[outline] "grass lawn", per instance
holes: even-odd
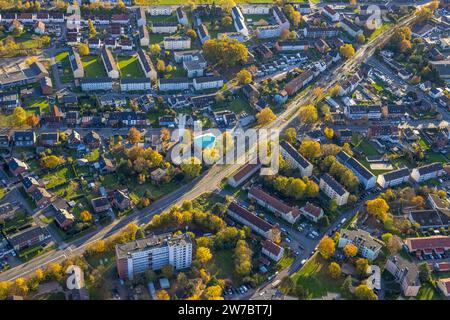
[[[150,16],[148,17],[148,21],[155,22],[178,22],[175,10],[170,16]],[[185,2],[179,2],[183,4]]]
[[[150,33],[149,36],[151,45],[152,44],[158,44],[162,42],[165,36],[166,37],[173,36],[170,34],[154,33]]]
[[[375,147],[370,144],[370,142],[365,139],[360,135],[354,135],[353,138],[352,145],[353,143],[354,147],[358,147],[364,152],[366,156],[377,156],[380,154],[379,153]]]
[[[247,101],[239,96],[230,102],[227,102],[229,101],[223,103],[217,104],[213,107],[214,111],[229,110],[234,112],[237,114],[241,113],[243,111],[250,115],[255,113],[254,109],[253,109]]]
[[[119,71],[120,70],[121,77],[143,77],[145,76],[142,70],[138,60],[137,56],[118,56],[117,58]]]
[[[374,31],[367,40],[369,42],[370,42],[374,39],[381,33],[388,29],[392,26],[392,23],[384,22],[383,22],[381,26]]]
[[[428,157],[427,160],[428,163],[440,162],[444,163],[444,164],[448,162],[449,160],[444,154],[438,153],[427,153],[426,157],[427,156]]]
[[[284,269],[288,267],[294,262],[295,258],[293,256],[289,256],[285,254],[280,260],[277,264],[277,268],[282,269]]]
[[[107,75],[100,57],[96,55],[86,55],[88,56],[83,56],[81,57],[82,63],[83,66],[85,71],[86,77],[104,77]]]
[[[49,103],[46,97],[40,97],[38,98],[32,98],[24,99],[24,101],[23,102],[27,112],[31,112],[36,113],[37,110],[39,115],[47,112],[49,108]]]
[[[240,278],[234,274],[234,268],[233,249],[227,249],[225,250],[221,250],[213,253],[213,260],[209,263],[207,268],[211,275],[215,276],[219,279],[228,279],[232,280],[234,285],[239,284]]]
[[[150,193],[150,197],[153,201],[165,195],[170,193],[179,187],[179,183],[173,182],[168,183],[160,185],[154,185],[149,182],[145,183],[141,185],[134,181],[129,186],[130,193],[130,197],[135,204],[139,203],[140,200],[143,196],[146,191]]]
[[[51,293],[46,293],[35,297],[35,300],[65,300],[65,294],[62,292],[53,293],[55,292]]]
[[[59,185],[68,182],[75,177],[73,170],[71,166],[65,166],[60,168],[55,171],[50,172],[44,175],[42,178],[45,182],[47,188],[51,188]]]
[[[333,280],[328,276],[327,271],[328,262],[323,259],[316,252],[300,270],[291,277],[295,283],[300,283],[304,287],[309,290],[310,298],[314,298],[323,296],[327,294],[327,292],[340,293],[342,284],[344,281],[344,276],[337,280]]]
[[[427,283],[426,284],[422,284],[417,296],[417,300],[442,300],[442,298],[440,294],[431,284]]]
[[[100,150],[97,148],[93,150],[88,154],[83,157],[89,161],[95,161],[99,158],[100,154]]]
[[[67,83],[73,81],[73,75],[72,70],[70,66],[69,55],[69,53],[65,51],[66,52],[61,52],[56,55],[55,54],[55,58],[56,62],[60,62],[62,67],[63,73],[60,77],[62,83]]]

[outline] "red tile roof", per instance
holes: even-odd
[[[445,285],[446,289],[446,290],[449,294],[450,290],[450,278],[442,278],[444,279],[439,279],[439,281],[443,283]]]
[[[316,217],[319,217],[322,211],[323,210],[319,207],[313,205],[312,203],[308,202],[307,202],[305,206],[302,209],[306,212],[307,212],[312,215]]]
[[[281,247],[270,240],[269,241],[268,239],[263,242],[263,248],[265,249],[276,256],[281,252],[282,248],[283,247]]]
[[[244,208],[240,206],[234,202],[233,202],[229,205],[228,209],[241,217],[255,226],[262,230],[266,232],[274,228],[274,226]]]
[[[237,182],[239,181],[256,168],[260,166],[260,164],[253,164],[247,163],[236,172],[233,176],[234,180]]]
[[[405,242],[409,249],[409,250],[413,252],[419,250],[424,250],[426,249],[431,250],[437,248],[450,249],[450,237],[446,236],[434,236],[432,237],[409,238],[407,238]]]
[[[294,217],[298,216],[300,214],[298,208],[294,208],[286,204],[279,199],[273,196],[272,196],[261,189],[257,187],[253,187],[249,190],[249,194],[250,194],[254,197],[263,201],[269,204],[273,207],[280,212],[284,214],[288,214],[290,211]]]

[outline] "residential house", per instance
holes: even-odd
[[[189,88],[192,82],[190,79],[186,78],[175,78],[163,79],[159,78],[158,81],[158,87],[160,91],[178,91],[190,89]]]
[[[289,223],[293,224],[297,221],[300,215],[299,209],[296,207],[292,207],[286,204],[279,199],[267,193],[260,188],[254,186],[250,188],[248,194],[248,198],[255,200],[257,204],[267,209],[275,214],[275,215],[280,216]]]
[[[397,283],[399,283],[402,289],[402,293],[407,297],[415,297],[418,293],[421,286],[420,281],[419,275],[419,271],[415,263],[411,262],[404,258],[399,255],[394,255],[389,257],[385,265],[385,269],[394,276]]]
[[[449,298],[450,296],[450,278],[440,278],[442,279],[438,279],[436,284],[437,286],[445,297]]]
[[[84,143],[91,149],[99,148],[101,146],[102,142],[101,136],[96,132],[95,131],[91,131],[85,135],[84,139]]]
[[[74,78],[78,79],[79,78],[83,78],[84,76],[84,68],[80,57],[78,52],[75,51],[73,47],[69,47],[68,50],[68,56]]]
[[[228,184],[232,186],[234,188],[236,188],[240,186],[251,177],[259,171],[261,167],[261,163],[252,163],[248,162],[243,166],[236,172],[230,177],[228,179]]]
[[[121,91],[125,92],[136,91],[147,91],[151,90],[151,79],[147,78],[143,77],[145,78],[121,78],[120,81],[120,87]]]
[[[332,22],[338,22],[340,19],[340,14],[329,5],[327,5],[323,7],[322,15],[323,14],[329,18]]]
[[[411,177],[415,182],[420,183],[421,183],[428,180],[442,176],[445,172],[443,168],[443,164],[440,162],[434,162],[436,163],[429,164],[416,168],[414,168],[411,172]]]
[[[286,51],[305,51],[312,47],[312,45],[310,41],[302,39],[289,39],[285,40],[281,40],[276,42],[274,46],[277,51],[285,52]]]
[[[18,147],[31,147],[35,145],[36,141],[36,135],[34,131],[15,131],[13,137],[14,145]]]
[[[39,187],[33,191],[31,192],[31,196],[33,199],[37,207],[41,208],[46,205],[50,203],[51,203],[52,197],[52,196],[45,188]]]
[[[153,22],[150,27],[151,33],[155,33],[172,34],[176,32],[177,32],[178,26],[179,25],[175,22]]]
[[[338,248],[344,248],[348,244],[352,244],[358,248],[358,255],[359,255],[371,261],[375,260],[380,252],[383,246],[381,242],[371,236],[369,232],[361,229],[353,230],[345,229],[341,229],[340,233],[340,237],[338,243]]]
[[[94,78],[84,78],[80,79],[80,83],[82,91],[107,91],[112,90],[112,78],[108,77],[96,77]]]
[[[221,76],[209,76],[205,77],[193,78],[193,86],[196,91],[206,90],[213,89],[217,89],[221,88],[224,84],[224,78]]]
[[[357,160],[353,157],[349,156],[345,151],[341,151],[336,155],[336,159],[342,164],[351,170],[356,177],[366,190],[373,188],[376,184],[377,177],[371,172]]]
[[[157,78],[157,73],[153,65],[151,60],[145,52],[140,48],[137,50],[139,62],[141,66],[141,67],[144,72],[146,77],[151,79],[152,80],[156,80]]]
[[[101,56],[104,66],[109,77],[113,79],[118,79],[120,75],[119,72],[117,65],[112,54],[110,50],[104,47],[101,52]]]
[[[23,173],[28,171],[29,169],[28,165],[25,162],[13,157],[7,161],[8,167],[11,172],[14,176],[17,176]]]
[[[40,145],[45,146],[54,146],[58,144],[59,142],[59,133],[57,132],[52,132],[50,133],[42,133],[39,138],[39,141]]]
[[[139,36],[140,46],[147,46],[147,48],[150,44],[150,38],[148,30],[145,24],[144,26],[139,26],[138,31],[139,29]],[[140,48],[139,50],[141,50]]]
[[[233,202],[229,206],[227,212],[228,215],[237,221],[249,227],[256,233],[264,237],[264,238],[272,240],[274,242],[278,242],[280,238],[280,230],[278,226],[271,224],[239,205]]]
[[[112,203],[114,207],[121,211],[122,211],[130,207],[132,203],[127,190],[115,190],[112,195]]]
[[[37,226],[23,230],[18,233],[13,235],[8,238],[8,241],[15,251],[19,251],[24,249],[30,247],[41,244],[46,240],[51,237],[49,233],[46,228],[40,227]]]
[[[189,37],[181,36],[176,36],[172,37],[164,37],[163,41],[164,49],[167,50],[186,50],[191,48],[191,40]]]
[[[309,202],[307,202],[304,206],[300,208],[300,213],[308,219],[312,221],[317,223],[323,216],[324,214],[324,210],[320,207],[316,206]]]
[[[282,141],[280,144],[281,149],[281,153],[286,162],[291,167],[300,171],[302,177],[308,177],[312,175],[313,165],[294,148],[291,144],[286,141]]]
[[[272,8],[272,12],[275,19],[279,25],[281,29],[289,29],[290,27],[290,23],[283,11],[279,6],[275,6]]]
[[[284,248],[280,246],[272,241],[268,239],[266,239],[263,243],[261,252],[268,257],[274,261],[277,262],[283,257],[284,253]]]
[[[305,86],[312,81],[314,77],[314,73],[309,69],[290,81],[285,85],[285,89],[287,93],[291,96],[296,93]]]
[[[107,198],[102,196],[102,197],[95,198],[91,200],[91,203],[95,213],[99,213],[104,212],[111,209],[110,203],[109,202]]]
[[[332,177],[326,173],[320,178],[319,188],[330,198],[335,200],[337,205],[341,206],[347,203],[349,195],[349,192],[345,190],[343,186],[339,183]]]
[[[176,12],[178,23],[183,24],[181,25],[188,26],[189,24],[189,23],[187,15],[183,9],[183,7],[178,7],[176,10]]]
[[[405,183],[409,181],[410,173],[408,168],[404,168],[395,170],[382,174],[378,175],[377,179],[377,183],[383,188],[388,188],[399,185]]]

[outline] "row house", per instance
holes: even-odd
[[[203,45],[207,40],[211,39],[210,38],[209,33],[205,25],[203,24],[201,24],[197,29],[197,33],[200,40]]]
[[[279,6],[274,6],[273,9],[273,15],[274,17],[281,29],[289,29],[290,27],[290,23],[286,16],[282,10]]]
[[[137,51],[139,63],[146,77],[151,79],[152,80],[156,80],[157,78],[157,72],[151,60],[141,47]]]
[[[112,90],[112,78],[108,77],[100,77],[98,78],[84,78],[80,79],[80,83],[82,91],[105,91]]]
[[[322,15],[323,14],[327,17],[333,22],[339,22],[340,18],[340,14],[334,9],[329,5],[325,5],[322,11]]]
[[[279,216],[288,222],[293,224],[297,221],[300,216],[300,210],[296,207],[292,207],[286,204],[279,199],[267,193],[258,187],[252,187],[248,193],[248,198],[256,201],[257,204],[267,209],[273,213],[277,216]]]
[[[313,165],[294,148],[291,144],[286,141],[282,141],[280,144],[281,152],[285,160],[291,168],[298,169],[300,172],[302,177],[308,177],[312,175]]]
[[[311,82],[314,78],[314,74],[312,70],[310,69],[309,69],[287,83],[285,87],[285,91],[291,96],[296,93],[301,89]]]
[[[261,253],[265,255],[272,260],[276,262],[280,261],[284,254],[284,248],[280,246],[272,241],[268,239],[267,239],[263,242],[262,246]]]
[[[186,13],[183,9],[183,7],[178,7],[176,10],[176,14],[178,22],[184,26],[188,26],[189,24],[188,18]]]
[[[345,188],[326,172],[320,179],[319,187],[330,199],[334,199],[339,207],[340,206],[344,205],[348,202],[349,192]]]
[[[269,5],[264,4],[260,5],[250,5],[244,4],[240,6],[241,10],[244,15],[265,15],[270,13],[271,6]]]
[[[344,18],[340,23],[341,28],[354,38],[355,38],[360,35],[363,34],[363,30],[358,26],[348,19],[346,18]]]
[[[344,151],[340,151],[336,156],[336,160],[340,162],[343,165],[350,169],[365,189],[366,190],[373,188],[375,186],[377,178],[364,166],[357,160],[349,155]]]
[[[57,132],[49,132],[47,133],[41,133],[41,135],[39,137],[39,144],[43,146],[54,146],[58,144],[59,142],[59,133]]]
[[[146,26],[144,24],[143,26],[139,26],[138,31],[139,29],[139,36],[140,46],[149,46],[150,44],[150,39],[148,30]]]
[[[50,234],[46,228],[37,226],[35,227],[29,228],[22,231],[9,237],[8,241],[15,251],[19,251],[29,247],[35,246],[44,243],[47,239],[51,238]]]
[[[88,39],[88,47],[91,49],[97,50],[101,48],[102,43],[100,39],[98,38],[93,37]]]
[[[29,168],[27,164],[25,162],[13,157],[6,161],[10,172],[15,176],[17,176],[26,172],[30,169]]]
[[[270,25],[268,26],[263,26],[257,27],[256,31],[256,35],[258,39],[276,38],[280,37],[282,29],[281,28],[279,25]]]
[[[271,224],[239,205],[234,202],[231,202],[226,213],[235,220],[246,226],[250,227],[253,231],[261,236],[274,242],[278,242],[280,238],[281,233],[279,227]]]
[[[391,119],[399,119],[404,118],[407,112],[406,107],[403,105],[388,104],[390,105],[386,105],[382,106],[382,114],[384,118]]]
[[[311,38],[329,38],[338,37],[340,33],[339,29],[335,27],[312,27],[308,26],[303,29],[303,33],[304,37]]]
[[[177,78],[161,79],[162,78],[158,79],[158,87],[160,91],[173,91],[188,90],[192,82],[190,79],[186,78]]]
[[[273,53],[268,46],[264,44],[260,44],[254,48],[255,53],[265,60],[269,60],[273,58]]]
[[[36,135],[34,131],[15,131],[13,137],[14,145],[18,147],[33,147],[36,143]]]
[[[206,77],[194,78],[192,83],[195,90],[198,91],[212,89],[217,89],[221,88],[224,84],[224,80],[222,76],[210,76]]]
[[[169,16],[171,15],[173,10],[172,6],[166,5],[168,6],[162,6],[156,5],[158,6],[150,6],[148,9],[149,14],[152,16]]]
[[[147,25],[146,12],[144,8],[143,7],[139,7],[139,8],[136,12],[136,18],[138,27],[145,26]]]
[[[420,282],[419,271],[416,264],[411,262],[404,258],[399,255],[393,255],[388,258],[385,265],[385,269],[393,276],[394,276],[395,280],[401,287],[403,295],[407,297],[413,297],[417,296],[421,286]]]
[[[275,45],[274,46],[277,51],[282,51],[280,52],[289,51],[304,51],[308,50],[311,46],[310,41],[302,39],[289,39],[287,40],[277,41]]]
[[[377,105],[368,106],[366,105],[351,105],[349,106],[345,106],[344,109],[344,113],[346,117],[350,120],[359,120],[364,119],[373,120],[377,120],[381,119],[381,107]]]
[[[261,163],[252,163],[248,162],[230,177],[228,179],[228,184],[232,186],[234,188],[241,186],[244,182],[248,180],[255,174],[259,171],[261,167]]]
[[[303,216],[312,221],[316,223],[324,216],[324,210],[320,207],[316,206],[309,202],[307,202],[304,206],[300,208],[300,212]]]
[[[118,79],[120,75],[119,72],[116,62],[110,50],[104,47],[101,52],[101,57],[106,71],[109,77],[113,79]]]
[[[415,168],[411,171],[411,177],[415,182],[420,183],[424,182],[431,179],[437,178],[445,174],[444,167],[443,169],[443,164],[440,162],[436,162],[434,163]]]
[[[249,37],[249,31],[245,22],[245,19],[239,7],[235,6],[236,7],[233,7],[231,12],[233,19],[235,28],[237,32],[245,37]]]
[[[157,33],[172,34],[178,31],[178,24],[175,22],[153,22],[150,27],[151,33]]]
[[[122,78],[120,81],[120,87],[121,91],[125,92],[136,91],[146,91],[151,90],[151,80],[148,78]]]
[[[189,37],[181,36],[179,37],[164,37],[163,41],[164,49],[167,50],[187,50],[191,48],[191,40]]]
[[[125,13],[121,13],[119,14],[113,14],[111,17],[111,22],[112,24],[115,23],[123,25],[129,25],[130,21],[129,14]]]
[[[394,142],[398,141],[399,135],[399,129],[397,126],[393,125],[372,125],[368,127],[367,135],[368,139],[377,139],[379,138],[384,140],[388,140],[392,142]]]
[[[401,168],[403,169],[394,170],[387,173],[382,174],[378,175],[377,179],[377,183],[383,188],[388,188],[402,184],[408,182],[410,177],[410,172],[408,168]]]

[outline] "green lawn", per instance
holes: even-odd
[[[152,33],[149,34],[150,42],[152,44],[158,44],[162,42],[165,36],[166,37],[173,36],[170,34]]]
[[[140,66],[139,61],[137,56],[118,56],[117,58],[119,71],[120,70],[121,77],[144,77],[145,75]]]
[[[223,103],[219,103],[214,106],[213,107],[214,111],[229,110],[234,112],[238,114],[244,111],[248,114],[250,115],[255,113],[255,111],[250,105],[247,101],[239,96],[238,95],[235,99],[230,102],[227,101]]]
[[[440,294],[431,284],[427,283],[426,284],[422,284],[422,285],[418,293],[417,298],[419,300],[442,300],[442,298]]]
[[[49,103],[47,98],[43,97],[38,97],[40,98],[28,98],[23,100],[24,107],[28,113],[38,114],[42,114],[46,113],[49,109]]]
[[[7,193],[5,188],[0,188],[0,200],[4,198],[6,194]]]
[[[344,280],[343,276],[337,280],[333,280],[328,276],[327,271],[328,262],[323,259],[316,252],[300,270],[291,277],[295,283],[299,283],[305,288],[309,290],[310,299],[311,298],[321,297],[325,295],[329,292],[340,293],[342,284]]]
[[[213,253],[213,257],[212,262],[209,263],[207,268],[211,275],[213,275],[218,279],[228,279],[232,280],[234,285],[239,284],[240,279],[235,275],[234,271],[234,267],[233,250],[228,249],[226,250],[221,250]]]
[[[145,183],[141,185],[134,181],[130,185],[129,183],[130,197],[134,203],[137,204],[143,196],[146,191],[150,193],[150,198],[153,200],[163,197],[165,195],[170,193],[176,189],[180,186],[179,184],[174,182],[170,182],[166,184],[158,185],[154,185],[149,182]]]
[[[73,73],[70,64],[69,57],[68,59],[69,53],[65,51],[57,54],[55,57],[56,62],[60,62],[62,67],[63,74],[59,76],[62,83],[67,83],[73,81]]]
[[[89,55],[81,57],[82,62],[85,72],[86,77],[104,77],[107,75],[100,57],[96,55]]]
[[[446,163],[450,160],[443,154],[439,153],[427,153],[428,161],[426,161],[430,163],[439,162]]]
[[[374,39],[381,33],[388,29],[392,26],[392,23],[384,22],[383,22],[381,26],[374,31],[367,40],[369,42],[370,42]]]
[[[380,154],[379,153],[375,147],[367,140],[360,135],[358,134],[353,136],[353,140],[352,143],[354,147],[358,147],[364,152],[366,156],[377,156]]]
[[[58,292],[56,293],[47,293],[40,295],[36,297],[35,296],[35,300],[65,300],[65,294],[62,292]]]
[[[284,269],[288,267],[294,262],[295,258],[296,257],[290,256],[289,256],[285,254],[280,260],[277,264],[277,267],[280,269]]]
[[[95,161],[99,159],[100,154],[100,150],[97,148],[93,150],[88,154],[83,157],[89,161]]]
[[[68,182],[75,177],[72,167],[68,166],[65,166],[60,168],[55,171],[52,171],[44,175],[42,178],[46,183],[46,188],[51,188],[59,185]]]

